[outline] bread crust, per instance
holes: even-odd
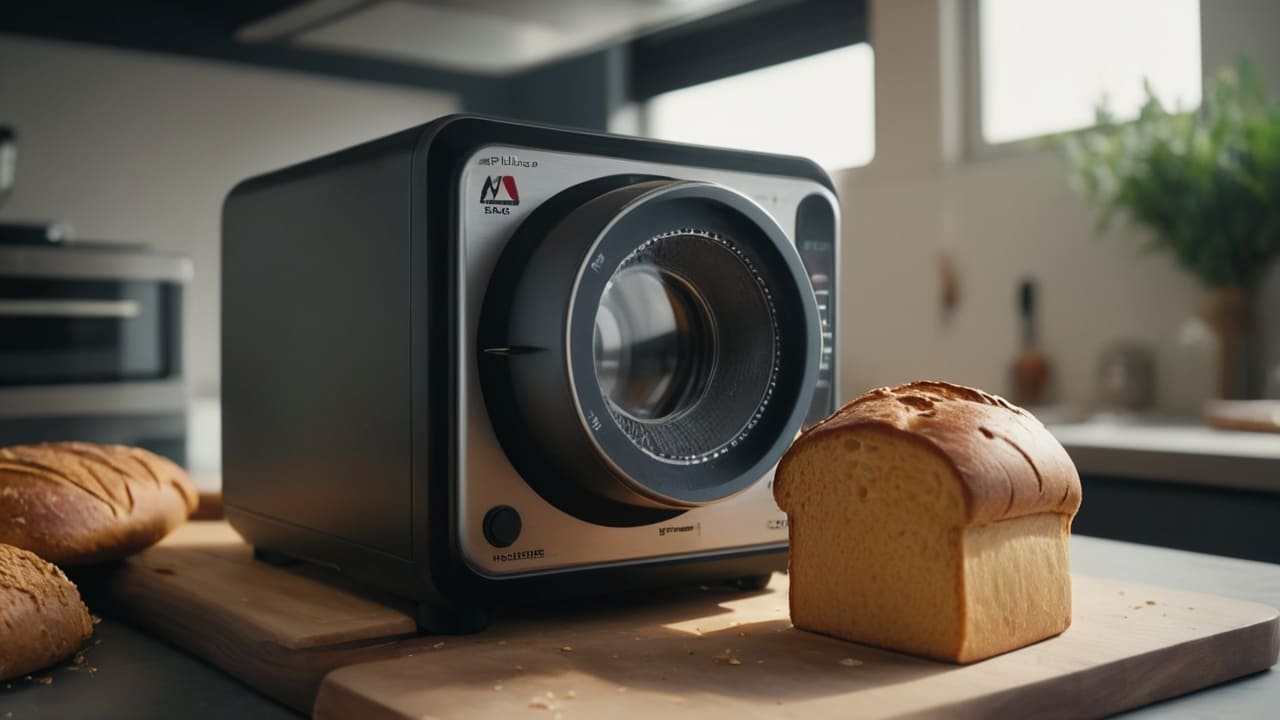
[[[154,544],[187,519],[198,503],[198,495],[188,475],[176,464],[148,451],[127,446],[71,442],[16,446],[0,449],[0,542],[23,548],[61,566],[115,561]]]
[[[0,681],[25,675],[73,655],[92,634],[92,620],[76,588],[56,566],[39,558],[34,553],[0,543]]]
[[[832,416],[804,431],[781,461],[774,485],[775,498],[788,496],[786,464],[803,447],[828,434],[868,428],[899,433],[932,446],[953,467],[961,482],[966,508],[966,525],[974,526],[1040,513],[1056,513],[1074,516],[1083,496],[1077,470],[1063,447],[1039,420],[1024,410],[995,395],[971,388],[938,381],[917,381],[894,387],[877,388],[846,404]]]

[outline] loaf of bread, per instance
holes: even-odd
[[[82,647],[92,633],[92,622],[76,588],[57,567],[32,553],[9,545],[0,544],[0,681],[22,676],[69,657]]]
[[[0,448],[0,542],[30,550],[48,561],[63,565],[87,564],[117,560],[154,544],[187,519],[198,503],[198,494],[186,473],[174,463],[145,450],[122,446],[70,442]]]
[[[1034,416],[998,397],[974,389],[940,382],[918,382],[869,392],[802,434],[781,460],[774,483],[775,500],[788,515],[790,538],[790,604],[792,621],[797,628],[960,664],[981,660],[1061,633],[1072,622],[1068,545],[1071,522],[1081,502],[1081,486],[1075,467],[1061,445]]]

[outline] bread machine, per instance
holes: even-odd
[[[786,521],[769,493],[774,465],[801,426],[833,411],[838,205],[828,175],[808,160],[567,130],[473,116],[453,116],[241,183],[228,195],[223,214],[222,360],[224,501],[229,522],[268,560],[303,559],[417,601],[419,626],[431,631],[483,628],[491,609],[507,603],[684,582],[732,581],[758,586],[786,563]]]

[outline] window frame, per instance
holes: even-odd
[[[865,44],[870,48],[874,58],[874,47],[867,39],[854,42],[840,44],[830,48],[823,48],[775,63],[769,64],[660,93],[643,100],[633,100],[623,106],[625,113],[615,113],[615,118],[625,117],[626,127],[619,126],[618,130],[656,139],[653,100],[667,93],[749,73],[820,55],[825,53]],[[871,154],[867,161],[860,164],[829,167],[823,166],[828,172],[854,170],[867,167],[874,163],[876,155],[875,147],[877,128],[874,113],[871,124]],[[809,157],[815,162],[823,164],[813,157]],[[615,126],[611,120],[611,130]],[[777,149],[770,152],[782,152]]]
[[[663,94],[863,43],[875,48],[869,33],[869,0],[758,0],[696,21],[636,38],[627,44],[628,70],[625,96],[610,120],[611,131],[617,118],[624,118],[626,131],[650,137],[653,129],[651,100]]]
[[[658,95],[847,46],[865,42],[869,44],[867,0],[757,0],[750,3],[683,25],[659,31],[637,38],[629,43],[629,66],[626,100],[641,104]]]
[[[1058,133],[1047,133],[1027,138],[991,143],[983,137],[982,94],[982,69],[980,0],[960,0],[961,19],[960,58],[962,78],[961,106],[959,115],[963,124],[962,134],[964,159],[971,162],[978,162],[1030,153],[1047,151],[1045,147],[1036,147],[1036,142],[1055,134],[1070,134],[1088,131],[1097,126],[1091,125]],[[1203,89],[1203,66],[1199,79]]]

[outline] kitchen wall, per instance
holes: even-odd
[[[1034,276],[1040,284],[1042,344],[1055,369],[1056,399],[1085,407],[1095,399],[1096,367],[1103,351],[1118,340],[1139,340],[1156,350],[1161,389],[1174,400],[1205,379],[1180,376],[1173,369],[1189,364],[1177,350],[1178,334],[1196,303],[1196,284],[1166,257],[1136,253],[1142,231],[1124,227],[1095,239],[1092,210],[1068,188],[1061,162],[1053,153],[1033,148],[976,157],[964,146],[963,70],[959,53],[963,27],[960,3],[949,0],[879,0],[871,5],[871,37],[876,54],[876,156],[871,165],[837,174],[843,197],[843,394],[852,397],[869,387],[923,377],[941,377],[1008,392],[1008,366],[1018,350],[1016,287],[1022,276]],[[1280,84],[1280,53],[1265,28],[1280,27],[1280,5],[1260,0],[1211,0],[1203,3],[1203,52],[1206,71],[1233,60],[1241,50],[1252,53],[1271,82]],[[1280,272],[1273,272],[1264,290],[1265,309],[1258,325],[1266,329],[1272,364],[1280,360]],[[960,304],[948,318],[940,308],[939,257],[944,252],[954,260],[960,281]]]
[[[452,95],[202,60],[0,35],[0,124],[12,125],[19,134],[18,184],[0,215],[6,221],[52,219],[72,221],[81,238],[141,242],[192,257],[196,273],[188,296],[185,340],[192,391],[199,396],[217,396],[219,384],[219,317],[218,313],[220,208],[227,191],[241,179],[420,123],[455,110],[459,105]]]
[[[1055,365],[1058,397],[1086,404],[1094,395],[1096,363],[1104,349],[1119,339],[1139,339],[1157,348],[1167,370],[1178,330],[1195,305],[1196,285],[1164,256],[1141,256],[1132,250],[1141,232],[1122,228],[1103,238],[1093,238],[1091,211],[1066,185],[1060,162],[1049,152],[1030,150],[972,159],[963,146],[963,78],[956,54],[961,25],[957,0],[880,0],[871,4],[872,37],[876,52],[877,156],[870,166],[836,174],[844,199],[843,392],[848,397],[874,385],[933,375],[1007,391],[1007,365],[1017,350],[1015,286],[1023,275],[1040,280],[1044,347]],[[450,95],[207,61],[0,35],[0,119],[20,132],[19,185],[0,215],[5,220],[66,219],[74,222],[82,237],[144,242],[193,257],[197,270],[188,307],[187,349],[194,392],[214,396],[218,388],[218,214],[223,195],[240,178],[402,128],[453,110],[459,103]],[[1280,83],[1280,45],[1272,42],[1271,28],[1280,27],[1280,5],[1267,0],[1205,0],[1202,13],[1202,51],[1207,71],[1249,51],[1272,83]],[[1280,273],[1278,268],[1264,287],[1259,322],[1272,364],[1280,360]],[[961,303],[949,318],[939,308],[938,258],[945,251],[959,270]],[[1188,384],[1166,372],[1165,384]]]

